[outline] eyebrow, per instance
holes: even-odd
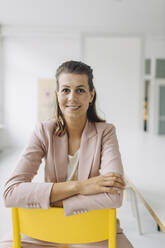
[[[83,85],[78,85],[76,88],[82,87],[87,88]],[[62,87],[66,87],[70,88],[70,86],[68,85],[62,85]]]

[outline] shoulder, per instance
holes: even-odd
[[[50,120],[42,121],[38,121],[35,126],[34,132],[39,136],[49,136],[51,132],[52,134],[54,131],[56,120],[57,119],[52,119]]]
[[[95,122],[95,126],[97,131],[97,133],[101,133],[105,134],[111,132],[115,132],[116,128],[114,124],[110,123],[102,122]]]
[[[112,144],[112,143],[117,145],[118,147],[118,144],[116,132],[116,128],[114,124],[110,123],[95,123],[95,124],[99,138],[100,138],[102,144]]]
[[[42,120],[41,125],[45,130],[49,130],[54,129],[56,121],[56,119],[54,118],[49,120],[43,121]]]

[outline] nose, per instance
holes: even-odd
[[[73,91],[72,90],[68,96],[68,100],[71,101],[75,100],[76,98],[76,93]]]

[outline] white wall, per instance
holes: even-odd
[[[0,38],[0,123],[4,122],[3,121],[2,116],[3,112],[2,114],[3,110],[3,69],[4,71],[3,64],[3,51],[2,42],[2,38]]]
[[[21,36],[19,32],[14,34],[6,35],[3,40],[4,66],[4,76],[1,74],[4,78],[4,111],[5,115],[3,117],[3,109],[1,112],[1,117],[4,121],[5,126],[4,141],[1,137],[0,145],[4,147],[9,146],[20,147],[25,145],[33,128],[37,120],[37,80],[43,78],[53,78],[58,65],[65,60],[72,59],[81,60],[82,56],[82,37],[80,32],[54,32],[54,34],[49,33],[33,33],[26,35],[25,31]],[[132,100],[134,100],[136,107],[134,105],[130,105],[131,111],[127,118],[123,111],[119,119],[117,116],[119,111],[120,105],[117,105],[111,109],[111,117],[105,118],[109,121],[117,125],[119,132],[123,133],[122,126],[127,126],[130,131],[132,126],[136,129],[142,128],[141,122],[143,117],[143,99],[144,89],[143,85],[139,85],[140,79],[136,79],[132,85],[127,85],[127,93],[123,102],[125,109]],[[142,54],[148,57],[154,58],[155,56],[160,57],[165,57],[165,40],[163,36],[146,37],[144,52],[142,49]],[[150,109],[155,109],[155,86],[152,82],[151,92],[152,90]],[[151,113],[150,116],[150,127],[151,133],[154,128],[155,115]],[[94,72],[97,80],[101,80],[98,68]],[[136,111],[129,121],[129,118],[133,112],[135,107]],[[1,93],[2,95],[3,82],[1,82]],[[110,90],[114,89],[114,85],[110,85]],[[136,97],[131,93],[136,91]],[[98,101],[102,101],[101,94]],[[2,109],[2,98],[1,100],[1,109]],[[122,120],[123,125],[119,125]],[[105,109],[100,106],[102,111]],[[102,70],[101,77],[104,73]],[[106,55],[106,50],[104,46],[105,53]],[[98,56],[98,50],[96,54]]]
[[[4,108],[4,84],[3,75],[4,71],[3,64],[3,50],[2,39],[0,36],[0,152],[3,145],[3,135],[4,133],[3,126]]]
[[[64,27],[68,29],[73,28],[77,30],[89,31],[89,29],[95,31],[117,33],[149,33],[160,34],[164,33],[165,27],[165,0],[100,0],[68,0],[70,1],[62,0],[22,0],[0,0],[0,24],[17,25],[19,24],[25,26],[29,25],[40,26],[47,28],[54,26],[57,27]]]
[[[101,35],[93,35],[85,37],[84,52],[85,61],[93,66],[94,70],[95,82],[99,100],[99,105],[101,109],[105,114],[105,119],[109,122],[113,123],[121,134],[130,135],[142,129],[142,108],[143,104],[142,91],[142,76],[143,60],[142,53],[143,45],[142,38],[137,36],[105,36]]]
[[[80,60],[80,43],[79,36],[71,35],[70,36],[64,35],[55,37],[43,36],[7,37],[4,40],[5,71],[5,77],[4,81],[5,89],[5,103],[4,110],[5,126],[7,130],[4,146],[9,146],[18,147],[22,146],[26,143],[33,128],[37,120],[37,82],[39,78],[53,78],[57,67],[62,62],[69,59],[73,59]]]
[[[5,135],[5,141],[4,146],[22,146],[27,140],[36,120],[37,79],[42,78],[52,78],[57,66],[63,61],[67,59],[81,59],[81,34],[88,32],[98,32],[107,33],[115,35],[130,34],[137,35],[135,34],[145,35],[152,34],[159,35],[164,34],[165,28],[165,1],[161,0],[148,0],[144,1],[140,0],[117,1],[113,0],[83,0],[72,0],[68,1],[62,0],[51,0],[47,1],[35,0],[16,0],[11,2],[10,0],[0,0],[0,24],[2,24],[0,35],[4,36],[5,74],[4,84],[5,86],[5,103],[4,110],[5,125],[7,129]],[[154,46],[150,51],[152,53],[159,48]]]

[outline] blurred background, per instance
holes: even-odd
[[[125,231],[135,247],[164,247],[165,241],[165,184],[164,180],[165,168],[165,158],[164,154],[165,140],[165,0],[159,0],[68,0],[28,0],[0,0],[0,163],[1,193],[5,181],[16,165],[21,152],[27,143],[36,123],[51,118],[55,103],[54,95],[55,85],[55,73],[58,66],[66,60],[79,60],[88,64],[93,68],[94,76],[94,82],[98,96],[97,106],[99,114],[109,122],[115,125],[126,176],[129,182],[128,186],[137,197],[139,211],[143,235],[140,236],[136,225],[137,218],[133,217],[131,211],[131,197],[124,201],[124,206],[118,211]],[[0,224],[0,239],[9,230],[10,224],[9,210],[5,209],[1,199],[1,217],[7,220],[6,225]],[[41,167],[39,174],[41,179],[43,171]]]

